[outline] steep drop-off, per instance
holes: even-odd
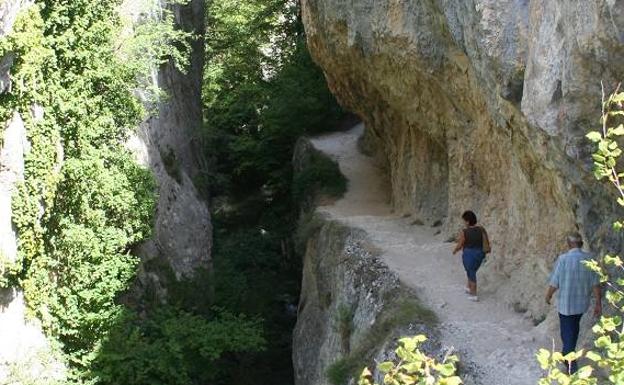
[[[194,33],[197,38],[193,40],[190,64],[185,73],[178,70],[172,62],[163,65],[155,75],[153,81],[167,96],[158,104],[156,114],[147,118],[129,144],[141,164],[149,167],[157,178],[158,188],[158,200],[153,238],[139,248],[138,253],[142,258],[139,276],[140,292],[148,291],[165,301],[167,286],[176,283],[166,281],[171,279],[169,272],[173,273],[175,279],[191,278],[198,269],[210,269],[210,256],[212,241],[212,230],[207,202],[195,186],[194,181],[200,167],[197,138],[202,122],[202,108],[201,93],[204,59],[203,38],[205,10],[205,1],[194,0],[186,5],[172,5],[177,23],[181,28]],[[141,3],[131,0],[127,0],[121,10],[132,18],[139,17]]]
[[[305,243],[301,292],[299,303],[297,323],[293,335],[293,361],[295,384],[300,385],[315,385],[346,384],[350,378],[358,375],[365,366],[375,362],[380,362],[392,355],[396,337],[408,334],[427,334],[433,339],[425,346],[428,352],[434,354],[441,353],[441,346],[434,341],[437,334],[434,328],[437,319],[434,314],[422,306],[412,290],[399,281],[399,276],[388,268],[382,257],[382,252],[372,240],[369,233],[348,220],[359,218],[365,222],[389,214],[378,188],[370,189],[360,182],[367,179],[358,176],[376,176],[357,167],[349,172],[348,176],[359,175],[349,179],[350,187],[345,198],[316,210],[309,205],[299,223],[298,238]],[[329,156],[319,152],[313,140],[301,139],[297,145],[294,156],[295,172],[300,173],[310,166],[312,156]],[[319,200],[327,202],[328,197],[318,196],[309,196],[309,203]]]
[[[591,177],[590,145],[583,135],[598,122],[601,79],[607,87],[624,78],[624,3],[609,1],[565,1],[483,0],[461,2],[440,0],[335,2],[326,0],[303,0],[302,9],[311,54],[325,72],[330,87],[342,103],[365,121],[367,129],[362,147],[375,154],[390,176],[392,205],[397,214],[411,214],[428,225],[442,220],[445,233],[452,235],[462,226],[459,216],[464,209],[474,209],[491,233],[494,251],[482,274],[485,290],[538,322],[549,312],[542,298],[545,281],[555,257],[563,248],[563,234],[578,227],[594,248],[618,247],[619,242],[608,233],[615,209],[607,195]]]

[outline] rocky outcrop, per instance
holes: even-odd
[[[307,232],[308,238],[304,262],[303,276],[296,328],[293,335],[293,364],[296,385],[325,385],[341,383],[357,375],[368,365],[373,371],[377,362],[381,362],[391,354],[398,335],[425,334],[434,337],[435,333],[431,327],[435,319],[429,311],[421,307],[415,298],[399,281],[396,275],[388,270],[364,231],[347,227],[339,223],[320,216],[313,216],[302,222],[299,230]],[[426,348],[430,353],[440,347],[431,341]]]
[[[138,253],[142,259],[139,277],[139,286],[164,300],[166,296],[167,279],[173,274],[176,279],[191,277],[198,268],[210,269],[210,256],[212,240],[212,231],[209,212],[205,197],[198,190],[194,183],[200,168],[200,161],[197,157],[197,135],[202,122],[201,84],[204,59],[203,54],[203,40],[197,38],[193,43],[190,65],[185,74],[181,72],[171,63],[162,66],[154,80],[167,96],[158,105],[156,114],[148,118],[139,128],[138,135],[131,140],[129,145],[141,163],[153,170],[158,183],[158,201],[153,238],[139,248]],[[172,5],[178,25],[200,36],[204,28],[204,0],[193,0],[187,5]]]
[[[579,228],[595,248],[619,247],[621,241],[610,235],[610,220],[617,212],[606,190],[598,186],[591,175],[591,146],[583,137],[599,120],[600,80],[609,88],[624,77],[624,3],[606,0],[592,1],[471,0],[462,2],[446,0],[409,1],[401,0],[338,2],[326,0],[302,0],[303,17],[312,56],[324,70],[330,87],[342,103],[366,122],[365,148],[374,150],[387,169],[391,180],[393,205],[398,214],[411,214],[430,224],[443,219],[445,231],[452,235],[461,225],[459,216],[464,209],[475,209],[491,233],[494,251],[483,272],[485,288],[538,321],[548,312],[542,300],[543,287],[566,232]]]
[[[293,366],[296,385],[315,385],[346,384],[349,379],[357,377],[367,365],[377,377],[376,364],[392,357],[398,336],[425,334],[432,338],[424,347],[429,354],[436,354],[442,351],[436,340],[437,333],[434,328],[436,317],[432,312],[422,306],[413,291],[400,282],[397,274],[389,270],[381,257],[381,251],[374,244],[365,231],[339,220],[329,214],[316,211],[316,205],[328,199],[317,196],[318,192],[307,190],[308,196],[304,197],[301,215],[297,230],[296,238],[304,250],[302,281],[296,326],[293,335]],[[294,173],[302,173],[311,166],[315,157],[327,157],[306,138],[301,138],[297,143],[293,158]]]

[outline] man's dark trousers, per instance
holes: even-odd
[[[564,356],[569,353],[575,351],[580,329],[580,321],[583,314],[571,315],[567,315],[559,314],[560,322],[560,332],[563,346],[562,349],[562,353]],[[570,373],[575,373],[577,370],[577,362],[574,360],[571,364],[569,369]]]

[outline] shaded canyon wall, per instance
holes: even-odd
[[[583,138],[586,132],[597,125],[600,108],[600,80],[610,87],[624,78],[624,3],[613,1],[449,0],[365,0],[354,2],[319,0],[302,0],[303,16],[311,54],[325,72],[329,85],[342,104],[359,115],[368,126],[363,143],[387,168],[392,184],[392,204],[398,214],[411,214],[430,224],[441,219],[450,236],[462,226],[459,216],[464,209],[474,209],[491,234],[494,250],[481,275],[486,289],[536,320],[543,319],[548,310],[542,299],[547,276],[557,254],[563,250],[565,233],[578,227],[596,249],[618,247],[621,242],[608,232],[616,209],[607,190],[591,177],[591,145]]]

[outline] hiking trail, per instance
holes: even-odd
[[[436,313],[440,321],[438,326],[440,341],[445,349],[452,347],[459,356],[462,366],[469,368],[470,376],[464,379],[466,385],[536,385],[541,373],[534,355],[540,347],[552,348],[552,336],[547,336],[534,327],[532,322],[486,293],[480,295],[479,302],[470,301],[464,291],[466,278],[461,261],[461,253],[451,255],[454,244],[445,242],[444,234],[436,234],[437,228],[415,225],[413,217],[403,217],[392,213],[389,203],[388,182],[371,158],[358,152],[357,141],[363,131],[362,123],[345,132],[338,132],[312,138],[312,142],[315,147],[338,162],[341,170],[349,182],[347,191],[343,198],[329,205],[319,207],[318,211],[326,213],[332,218],[352,227],[360,228],[367,232],[373,243],[382,250],[382,258],[391,270],[395,271],[404,284],[414,289],[420,301]]]

